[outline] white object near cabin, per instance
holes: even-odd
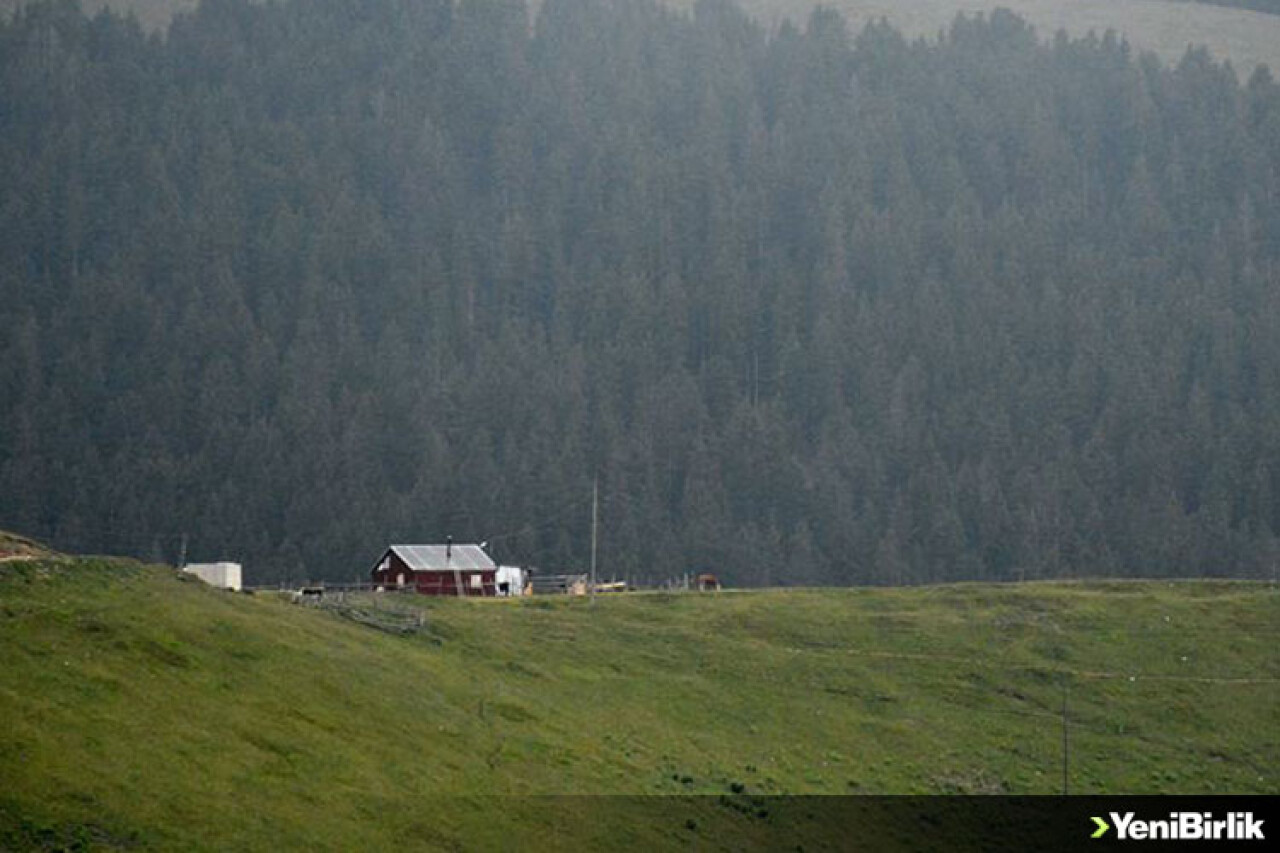
[[[498,591],[498,595],[511,597],[523,595],[527,579],[527,574],[524,569],[513,566],[498,566],[495,581]],[[506,592],[502,592],[504,582],[506,585]]]

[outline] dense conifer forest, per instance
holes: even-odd
[[[207,0],[159,36],[106,12],[89,18],[67,1],[28,5],[0,30],[0,523],[73,550],[178,557],[243,559],[249,582],[361,576],[389,541],[488,540],[499,559],[564,570],[586,565],[592,478],[600,480],[601,572],[651,581],[708,567],[735,585],[893,583],[1111,575],[1272,577],[1280,552],[1280,92],[1265,69],[1244,82],[1201,50],[1171,68],[1111,37],[1043,38],[1008,12],[958,20],[940,40],[909,42],[884,25],[852,33],[832,11],[767,31],[719,0],[679,13],[647,0],[545,0],[533,17],[519,0]]]

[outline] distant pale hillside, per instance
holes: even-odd
[[[167,27],[169,23],[177,13],[194,9],[200,0],[80,0],[80,7],[87,12],[95,12],[105,7],[109,7],[120,11],[131,10],[145,28],[151,30]],[[0,0],[0,10],[7,14],[32,0]]]
[[[1249,9],[1274,14],[1280,14],[1280,0],[1184,0],[1184,2],[1195,2],[1213,5],[1217,5]]]
[[[1170,62],[1177,61],[1190,45],[1205,45],[1215,57],[1229,59],[1243,78],[1248,76],[1259,63],[1280,69],[1280,16],[1224,6],[1168,0],[826,0],[822,4],[839,10],[849,21],[854,32],[868,22],[882,17],[909,35],[931,37],[948,26],[957,14],[984,12],[1000,7],[1011,9],[1031,22],[1045,38],[1062,28],[1074,36],[1116,30],[1140,50],[1151,50]],[[81,0],[82,8],[90,12],[106,6],[132,10],[144,26],[150,29],[166,27],[176,13],[194,8],[199,0]],[[817,3],[812,0],[735,0],[745,10],[766,24],[787,18],[802,22]],[[0,10],[7,12],[23,4],[24,0],[0,0]],[[692,7],[696,0],[666,0],[675,6]],[[530,7],[536,7],[539,0],[531,0]]]
[[[1205,45],[1215,57],[1229,59],[1242,77],[1247,77],[1259,63],[1274,69],[1280,67],[1280,17],[1236,8],[1159,0],[825,0],[822,4],[840,10],[855,31],[869,21],[884,18],[910,36],[932,37],[948,26],[958,12],[975,13],[1005,6],[1025,18],[1046,38],[1062,28],[1075,37],[1114,29],[1138,49],[1153,51],[1169,62],[1177,61],[1190,45]],[[816,4],[813,0],[737,0],[742,8],[765,23],[786,18],[802,21]],[[693,5],[693,0],[677,0],[680,4]]]

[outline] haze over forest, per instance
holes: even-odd
[[[185,534],[192,559],[243,559],[249,581],[360,577],[389,541],[489,541],[498,559],[565,571],[586,566],[592,478],[600,480],[602,573],[652,580],[709,568],[733,585],[894,583],[1081,576],[1274,576],[1280,552],[1280,92],[1265,68],[1242,79],[1203,50],[1170,65],[1111,36],[1042,39],[1010,12],[960,19],[939,40],[909,41],[887,25],[852,30],[835,11],[767,30],[725,1],[698,2],[688,13],[644,0],[544,0],[530,29],[523,4],[506,0],[298,0],[269,4],[208,0],[159,37],[108,13],[87,18],[68,2],[30,4],[0,28],[0,524],[72,549],[176,560]]]

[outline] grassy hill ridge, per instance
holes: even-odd
[[[344,611],[300,607],[272,595],[219,592],[162,567],[87,559],[0,563],[0,720],[0,848],[83,841],[98,847],[314,847],[449,846],[504,829],[476,796],[554,794],[1058,793],[1061,786],[1061,704],[1068,688],[1072,793],[1275,793],[1280,752],[1280,595],[1264,583],[1142,582],[635,595],[586,600],[452,601],[387,596],[347,602]],[[498,810],[532,837],[561,838],[567,830],[532,801],[516,798]],[[620,805],[622,829],[643,844],[663,843],[630,809]],[[599,827],[572,828],[581,841]]]
[[[0,561],[12,561],[54,557],[55,553],[43,545],[26,537],[0,530]]]

